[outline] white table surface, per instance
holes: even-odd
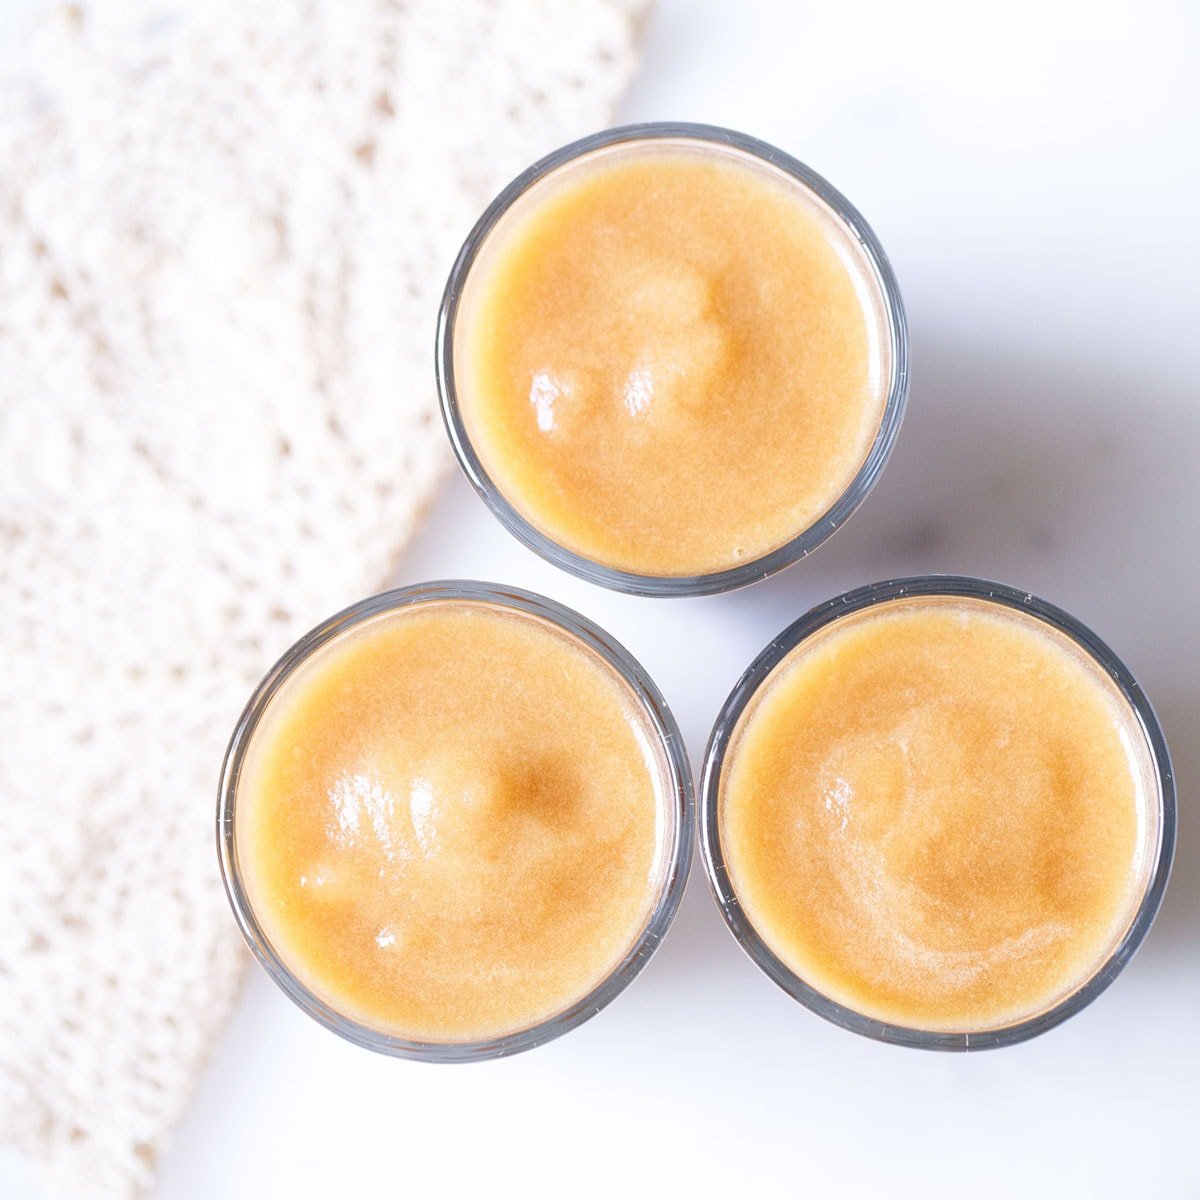
[[[471,575],[522,584],[577,607],[613,631],[651,671],[674,708],[696,762],[718,706],[742,669],[768,639],[814,603],[860,582],[939,569],[1000,578],[1045,595],[1094,625],[1142,680],[1161,716],[1176,759],[1181,811],[1179,854],[1164,910],[1139,955],[1107,994],[1068,1024],[1024,1046],[962,1057],[878,1045],[828,1025],[790,1000],[751,965],[726,932],[697,868],[672,933],[642,977],[604,1013],[564,1039],[509,1060],[455,1068],[389,1060],[344,1044],[301,1015],[257,968],[162,1165],[161,1200],[255,1197],[505,1195],[537,1197],[716,1193],[928,1197],[1200,1195],[1200,820],[1200,641],[1197,629],[1200,421],[1200,5],[1009,5],[688,3],[666,0],[647,29],[644,69],[620,115],[623,119],[684,118],[737,126],[784,147],[830,178],[865,213],[889,252],[909,307],[914,378],[908,419],[883,481],[848,526],[804,564],[742,593],[690,601],[644,601],[605,592],[556,572],[511,540],[455,474],[397,580]],[[38,1196],[26,1164],[0,1152],[0,1197]]]

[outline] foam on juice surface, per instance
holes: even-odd
[[[641,148],[566,172],[529,195],[493,233],[469,275],[454,333],[459,405],[473,446],[495,484],[530,523],[571,551],[620,569],[660,576],[709,573],[762,557],[814,523],[846,489],[866,457],[881,423],[886,390],[879,286],[843,226],[801,186],[763,168],[700,145]]]
[[[829,627],[786,657],[745,711],[730,747],[721,790],[721,836],[731,880],[754,927],[789,968],[827,996],[870,1017],[912,1027],[949,1032],[994,1029],[1046,1010],[1089,978],[1127,927],[1145,884],[1148,796],[1146,755],[1131,711],[1096,665],[1041,623],[980,602],[891,603]]]
[[[662,775],[653,736],[627,684],[583,644],[538,619],[473,603],[446,603],[397,608],[320,651],[285,683],[254,734],[238,784],[235,819],[239,863],[254,913],[278,954],[303,983],[338,1011],[375,1029],[418,1040],[457,1041],[484,1039],[527,1027],[561,1011],[601,982],[637,939],[657,896],[662,842]]]

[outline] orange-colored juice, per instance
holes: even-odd
[[[720,792],[720,836],[731,885],[756,932],[789,969],[824,995],[870,1018],[927,1031],[968,1032],[1001,1028],[1047,1010],[1092,977],[1128,927],[1145,887],[1151,769],[1133,711],[1101,669],[1061,634],[1029,616],[968,599],[893,602],[834,622],[798,645],[773,671],[745,709],[729,743]]]
[[[628,682],[581,641],[535,616],[464,600],[407,605],[374,617],[318,650],[285,680],[252,735],[236,786],[236,840],[239,868],[251,909],[280,959],[302,984],[338,1012],[372,1029],[417,1041],[473,1042],[532,1027],[586,995],[616,967],[640,936],[658,895],[664,866],[664,772],[659,744]]]
[[[614,569],[660,577],[712,574],[757,560],[807,530],[849,488],[880,430],[888,389],[886,318],[880,283],[845,224],[809,188],[761,161],[698,142],[655,141],[573,164],[537,184],[494,228],[469,273],[454,327],[456,395],[469,440],[494,485],[529,523],[565,549]]]

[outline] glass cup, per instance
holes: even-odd
[[[795,563],[816,548],[849,518],[873,487],[889,457],[903,417],[908,389],[908,340],[903,306],[894,275],[882,248],[867,223],[846,198],[808,167],[776,148],[747,135],[718,127],[687,123],[659,122],[614,128],[591,135],[551,153],[521,174],[493,200],[468,236],[451,270],[438,317],[436,364],[442,413],[458,462],[476,491],[504,526],[524,544],[555,565],[599,585],[642,596],[685,596],[724,592],[759,581]],[[861,275],[869,284],[881,323],[881,369],[886,395],[881,422],[866,456],[847,487],[818,519],[781,545],[756,559],[702,575],[651,575],[622,570],[564,548],[515,507],[488,472],[474,446],[460,405],[455,356],[455,330],[471,281],[472,268],[493,239],[550,186],[603,158],[638,155],[661,145],[698,144],[709,153],[753,164],[798,189],[837,222]]]
[[[390,1055],[437,1062],[472,1061],[509,1055],[540,1045],[573,1029],[605,1007],[630,984],[646,964],[671,925],[684,890],[692,852],[694,825],[690,768],[677,725],[655,684],[636,660],[615,639],[581,615],[553,601],[519,588],[474,581],[442,581],[414,585],[371,596],[324,621],[288,650],[257,687],[236,725],[222,768],[217,811],[217,838],[221,873],[236,920],[249,947],[276,984],[308,1015],[352,1043]],[[245,888],[236,835],[239,775],[264,713],[283,684],[320,650],[373,619],[405,607],[463,601],[524,614],[555,627],[601,659],[626,684],[643,715],[657,752],[663,827],[657,874],[657,892],[645,924],[631,946],[603,981],[554,1016],[528,1028],[489,1039],[469,1042],[415,1041],[379,1031],[346,1016],[303,984],[264,932]]]
[[[921,1048],[964,1051],[1012,1045],[1047,1031],[1090,1004],[1114,980],[1143,941],[1160,906],[1169,875],[1175,842],[1176,802],[1170,757],[1161,727],[1141,687],[1109,647],[1081,623],[1057,607],[1013,587],[967,577],[927,576],[881,582],[852,590],[815,607],[771,641],[743,674],[720,711],[706,750],[698,799],[699,837],[707,878],[723,917],[740,946],[774,983],[813,1012],[844,1028],[877,1040]],[[940,1032],[900,1026],[862,1014],[824,995],[785,965],[756,930],[732,885],[722,844],[720,813],[723,765],[740,718],[763,684],[794,649],[836,622],[849,622],[877,607],[915,601],[925,605],[940,598],[1012,610],[1045,624],[1096,663],[1116,688],[1144,742],[1144,765],[1150,790],[1140,899],[1128,924],[1103,962],[1072,992],[1035,1015],[1003,1027],[967,1032]]]

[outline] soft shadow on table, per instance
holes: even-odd
[[[1146,955],[1153,960],[1194,950],[1200,901],[1200,810],[1197,806],[1200,655],[1192,598],[1200,584],[1195,532],[1200,509],[1194,477],[1200,422],[1185,381],[1126,377],[1084,364],[1033,357],[1019,347],[980,348],[929,338],[914,341],[911,404],[892,459],[876,489],[842,531],[805,561],[768,581],[708,602],[726,607],[729,622],[750,621],[764,629],[781,630],[814,604],[847,588],[889,577],[930,572],[963,573],[1010,582],[1058,603],[1093,627],[1123,657],[1156,704],[1176,757],[1181,833],[1174,877]],[[663,951],[682,978],[717,969],[730,939],[710,898],[698,859],[681,915]]]
[[[648,968],[644,985],[647,989],[659,986],[670,989],[691,990],[699,986],[717,988],[736,979],[727,973],[742,968],[749,974],[755,970],[727,929],[709,889],[698,853],[680,909],[665,941]]]
[[[1165,732],[1171,752],[1176,782],[1178,810],[1177,846],[1171,880],[1155,925],[1146,939],[1144,953],[1148,961],[1165,964],[1179,954],[1195,955],[1200,935],[1200,743],[1196,740],[1200,729],[1200,695],[1194,690],[1189,694],[1168,692],[1164,695],[1151,697]],[[1200,688],[1200,675],[1194,674],[1196,686]]]
[[[1024,355],[1019,347],[987,349],[929,340],[914,342],[912,386],[908,412],[893,455],[878,484],[846,526],[807,559],[774,578],[720,600],[736,611],[771,614],[783,625],[814,602],[845,588],[900,574],[939,571],[975,574],[1038,589],[1084,618],[1108,622],[1123,633],[1138,602],[1146,600],[1179,565],[1172,555],[1195,557],[1194,526],[1169,511],[1187,492],[1193,523],[1199,502],[1191,477],[1200,440],[1200,419],[1181,381],[1156,387],[1148,378],[1125,379],[1072,362],[1057,363]],[[1154,572],[1146,579],[1128,574],[1133,562]]]

